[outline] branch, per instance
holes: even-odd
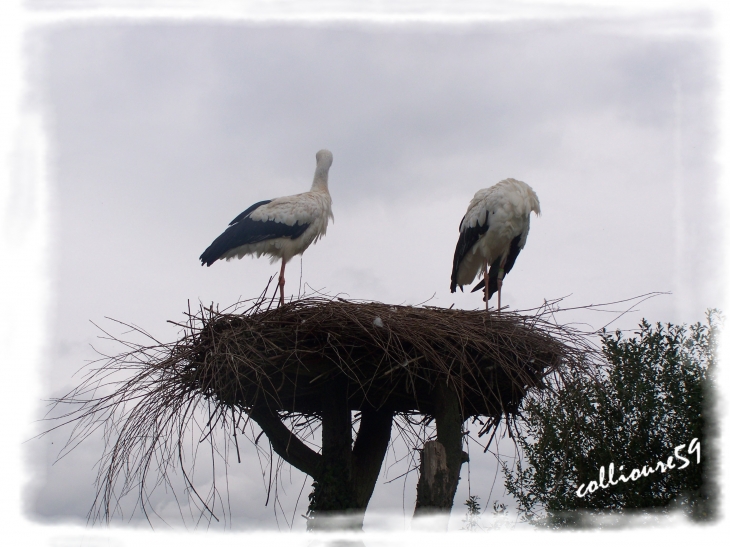
[[[357,437],[353,447],[353,476],[358,505],[365,509],[371,497],[380,472],[383,460],[390,440],[393,417],[393,410],[377,410],[366,408],[362,411],[360,425]]]
[[[257,407],[250,410],[249,415],[256,422],[266,435],[276,453],[283,459],[298,469],[317,480],[320,473],[322,456],[307,446],[284,425],[276,412],[266,408]]]

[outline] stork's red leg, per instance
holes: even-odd
[[[502,279],[498,277],[497,281],[498,291],[498,312],[501,312],[501,293]]]
[[[501,264],[498,273],[497,279],[498,297],[498,312],[501,312],[501,292],[502,282],[504,274],[504,264]]]
[[[279,279],[280,304],[280,305],[284,305],[284,288],[285,280],[284,276],[285,268],[286,261],[282,257],[282,262],[280,274]]]

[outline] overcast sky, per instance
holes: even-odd
[[[288,267],[287,295],[298,292],[299,278],[314,289],[385,302],[475,309],[482,305],[479,295],[448,292],[459,222],[473,193],[510,176],[528,182],[539,195],[543,216],[533,219],[528,242],[504,284],[503,303],[522,310],[565,295],[572,306],[625,299],[652,291],[672,292],[647,302],[612,326],[632,329],[642,316],[651,321],[697,322],[707,308],[722,305],[716,119],[718,114],[717,45],[710,38],[711,16],[698,12],[684,16],[677,34],[675,17],[440,25],[179,23],[77,23],[44,28],[28,35],[28,65],[32,81],[29,104],[39,112],[48,140],[50,191],[51,337],[43,353],[44,394],[57,396],[79,382],[72,374],[95,355],[90,346],[99,334],[92,321],[121,334],[104,316],[134,323],[169,341],[178,333],[166,320],[181,320],[188,301],[226,305],[258,295],[279,266],[248,258],[201,268],[197,257],[237,214],[256,201],[309,190],[318,149],[329,148],[335,155],[329,178],[335,219],[324,238]],[[26,452],[35,477],[24,493],[27,516],[45,522],[84,520],[93,498],[93,467],[101,447],[93,441],[51,467],[67,431],[33,442]],[[255,452],[249,446],[242,465],[231,465],[233,527],[277,529],[273,508],[262,507],[266,496]],[[416,480],[378,485],[370,508],[412,515]],[[471,463],[471,492],[487,500],[495,472],[494,459],[478,450]],[[294,471],[284,502],[290,517],[304,476]],[[456,499],[457,525],[468,484],[465,466]],[[307,485],[295,517],[295,529],[304,527]],[[586,313],[578,318],[600,327],[606,316]],[[169,498],[159,504],[161,514],[175,517]],[[500,478],[491,499],[505,499]]]

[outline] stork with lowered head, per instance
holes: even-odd
[[[455,250],[451,280],[451,293],[455,292],[457,286],[463,291],[463,285],[469,285],[478,275],[483,273],[483,278],[472,290],[472,292],[484,288],[484,299],[487,305],[494,292],[498,293],[497,310],[501,311],[501,289],[504,276],[511,270],[520,251],[524,248],[529,230],[531,211],[540,216],[540,207],[538,197],[531,187],[523,182],[512,178],[508,178],[491,187],[477,191],[470,203],[459,227],[460,234]]]

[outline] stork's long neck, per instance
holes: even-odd
[[[315,191],[324,192],[328,193],[328,173],[329,167],[318,165],[315,170],[314,179],[312,184],[311,191]]]

